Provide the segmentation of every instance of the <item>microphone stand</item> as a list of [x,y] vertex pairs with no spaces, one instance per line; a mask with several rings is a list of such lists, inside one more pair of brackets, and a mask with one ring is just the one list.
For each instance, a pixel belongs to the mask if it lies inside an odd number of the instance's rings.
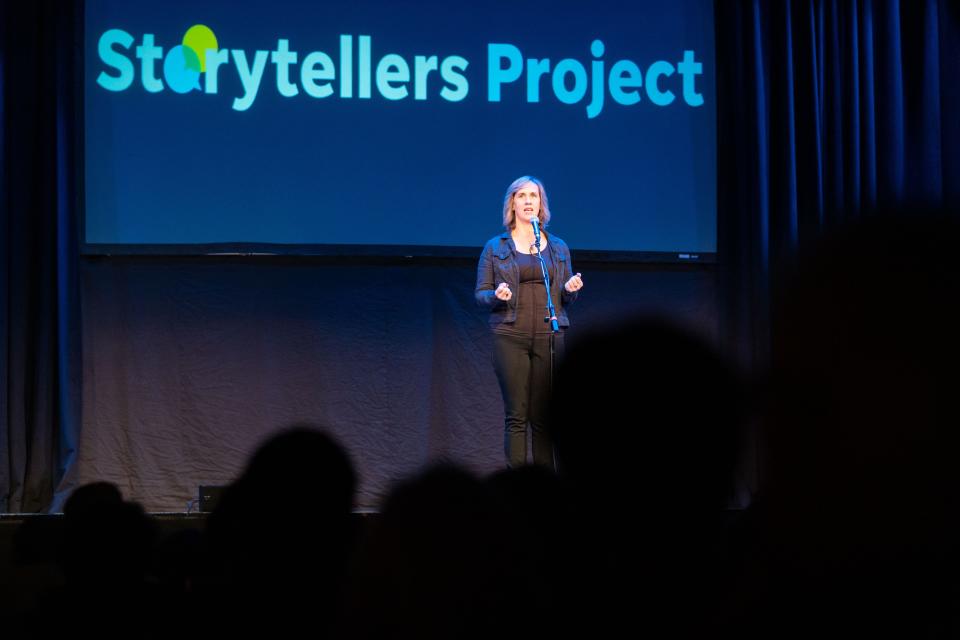
[[[535,241],[536,255],[539,261],[546,291],[546,308],[547,314],[543,321],[551,324],[552,335],[559,332],[559,327],[554,304],[552,300],[550,277],[543,257],[541,253],[541,246],[539,229],[534,224],[535,232]],[[551,372],[552,370],[552,360],[551,362]]]
[[[538,222],[532,222],[535,234],[535,243],[536,255],[540,265],[546,293],[546,310],[547,314],[544,318],[545,323],[550,323],[551,329],[549,340],[549,393],[552,398],[553,391],[555,360],[555,337],[560,331],[555,308],[552,298],[550,277],[543,257],[541,252],[540,232]],[[556,455],[553,449],[552,434],[548,428],[551,446],[553,472],[557,471]]]

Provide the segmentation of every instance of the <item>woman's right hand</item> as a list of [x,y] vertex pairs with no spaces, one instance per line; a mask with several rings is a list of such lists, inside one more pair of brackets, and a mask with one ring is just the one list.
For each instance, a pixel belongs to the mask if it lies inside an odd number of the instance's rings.
[[509,301],[512,297],[512,292],[506,282],[501,282],[495,291],[495,294],[497,298],[503,301]]

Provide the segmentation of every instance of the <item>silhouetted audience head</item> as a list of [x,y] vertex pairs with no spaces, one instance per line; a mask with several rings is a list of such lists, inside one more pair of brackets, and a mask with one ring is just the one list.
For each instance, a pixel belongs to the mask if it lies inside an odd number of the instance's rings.
[[69,517],[73,514],[81,513],[98,505],[109,504],[118,504],[124,501],[121,491],[115,484],[103,481],[97,481],[80,486],[73,491],[64,505],[63,511],[65,516]]
[[64,506],[62,537],[58,552],[58,560],[65,582],[38,595],[35,612],[37,617],[26,636],[43,638],[70,635],[105,637],[146,637],[150,634],[142,622],[154,618],[150,570],[151,556],[158,532],[156,525],[139,504],[125,501],[117,486],[104,482],[98,482],[77,488]]
[[960,277],[956,253],[960,237],[957,220],[911,212],[902,215],[884,214],[838,230],[802,258],[782,289],[773,318],[773,391],[768,433],[769,448],[768,483],[772,508],[780,504],[804,537],[820,532],[835,542],[840,535],[852,535],[854,543],[937,536],[954,526],[960,503],[960,465],[956,464],[960,434],[954,372],[960,355],[960,300],[956,294]]
[[254,454],[241,476],[227,488],[208,521],[206,533],[211,564],[209,587],[214,591],[222,589],[230,601],[223,603],[231,612],[221,632],[254,628],[278,628],[285,634],[308,621],[315,633],[323,633],[338,606],[345,569],[352,542],[351,513],[356,478],[348,455],[328,434],[306,426],[296,426],[269,439]]
[[726,583],[724,536],[725,510],[733,493],[742,409],[740,381],[723,359],[703,340],[659,319],[641,319],[595,331],[571,344],[557,374],[550,414],[561,475],[573,494],[580,511],[571,546],[557,558],[574,578],[566,586],[579,597],[569,599],[570,627],[579,635],[615,635],[625,626],[671,636],[699,635],[709,630],[715,604]]
[[773,316],[772,391],[765,426],[765,512],[770,546],[771,600],[763,606],[781,635],[785,619],[803,620],[791,630],[800,636],[829,622],[840,633],[882,633],[904,636],[955,635],[958,630],[956,608],[958,509],[960,505],[960,413],[956,400],[956,368],[960,352],[960,271],[956,257],[960,234],[957,220],[917,211],[873,215],[829,234],[814,249],[801,255],[780,290]]
[[150,556],[157,534],[156,526],[139,504],[124,501],[121,493],[115,485],[103,481],[78,487],[64,505],[64,537],[62,549],[62,565],[68,585],[87,587],[94,584],[104,588],[123,590],[144,581],[150,564]]
[[352,592],[348,636],[363,638],[460,638],[531,637],[531,572],[524,561],[530,538],[514,535],[505,512],[484,483],[466,471],[451,467],[436,467],[397,486],[385,502],[375,528],[364,547]]
[[552,536],[554,540],[558,539],[557,532],[563,521],[570,516],[569,496],[557,475],[547,467],[542,465],[525,465],[517,468],[503,470],[492,475],[485,480],[492,497],[505,510],[511,521],[522,524],[533,530],[537,536],[547,540]]
[[579,488],[589,493],[590,501],[609,507],[703,511],[717,511],[725,507],[732,493],[743,398],[737,377],[723,359],[701,339],[658,319],[639,319],[592,333],[571,345],[556,376],[551,417],[561,473]]
[[245,493],[247,498],[258,502],[257,508],[274,510],[283,513],[295,513],[304,511],[306,507],[325,513],[349,513],[352,507],[356,481],[351,461],[341,445],[324,432],[308,426],[295,426],[272,437],[259,447],[232,488]]

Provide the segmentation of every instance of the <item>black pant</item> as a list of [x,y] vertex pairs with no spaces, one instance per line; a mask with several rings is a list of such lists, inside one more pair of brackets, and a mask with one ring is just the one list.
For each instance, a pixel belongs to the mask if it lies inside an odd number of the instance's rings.
[[[533,462],[554,468],[553,448],[546,423],[551,384],[550,359],[550,334],[537,334],[533,336],[508,335],[495,333],[493,354],[495,371],[499,382],[504,402],[505,416],[504,446],[508,465],[515,468],[527,462],[527,424],[530,424],[532,435]],[[563,336],[560,332],[554,336],[554,351],[556,360],[562,350]]]

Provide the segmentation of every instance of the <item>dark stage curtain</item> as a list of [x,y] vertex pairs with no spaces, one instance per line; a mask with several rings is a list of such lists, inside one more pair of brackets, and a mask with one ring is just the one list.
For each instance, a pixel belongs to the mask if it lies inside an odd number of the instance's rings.
[[[349,450],[359,478],[357,506],[373,509],[397,481],[436,461],[455,462],[483,475],[504,468],[502,401],[492,365],[492,342],[485,312],[474,303],[475,261],[418,260],[414,264],[281,258],[109,258],[85,259],[81,272],[83,343],[83,438],[75,466],[78,481],[109,480],[151,511],[184,511],[200,485],[231,482],[259,442],[286,425],[305,421],[325,428]],[[714,270],[647,266],[642,268],[574,263],[589,279],[589,294],[571,308],[571,339],[631,312],[659,313],[692,326],[713,342],[716,338],[716,291]]]
[[72,175],[74,164],[74,9],[70,3],[49,0],[37,2],[0,2],[0,222],[3,259],[0,263],[0,427],[0,512],[31,512],[46,509],[73,466],[79,427],[79,346],[77,252]]
[[722,335],[746,366],[762,366],[769,354],[769,305],[773,273],[800,249],[835,225],[880,208],[955,207],[960,199],[960,117],[960,89],[956,81],[960,47],[957,3],[946,0],[786,0],[782,2],[751,1],[717,2],[719,145],[719,248],[722,265],[721,293],[724,304]]

